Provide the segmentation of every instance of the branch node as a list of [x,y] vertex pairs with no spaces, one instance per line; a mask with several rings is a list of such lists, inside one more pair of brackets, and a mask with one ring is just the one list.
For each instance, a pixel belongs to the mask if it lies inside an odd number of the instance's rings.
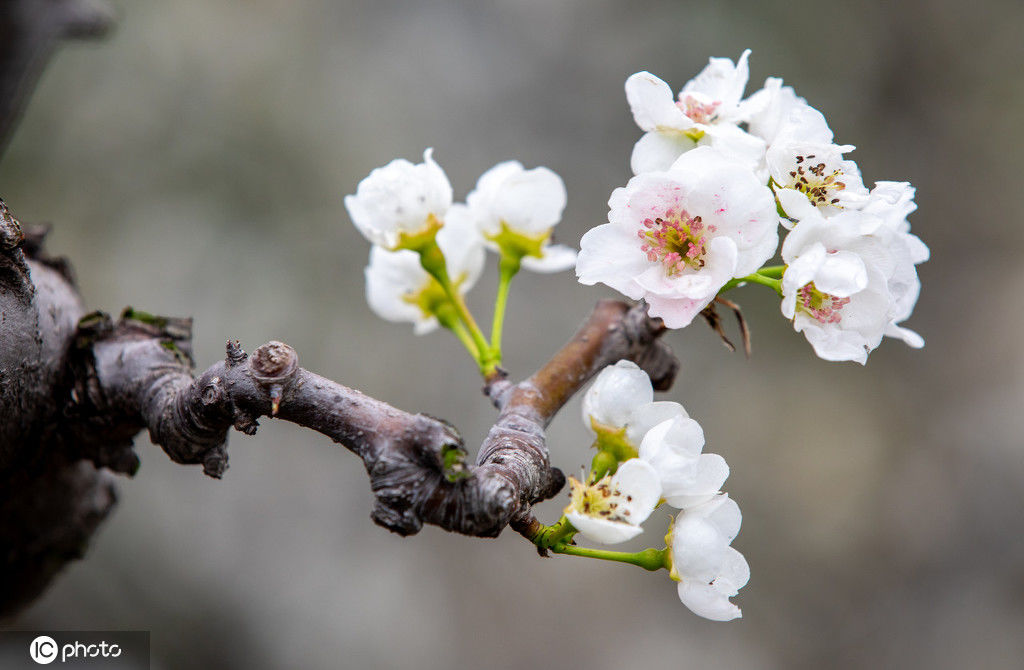
[[232,368],[246,361],[247,357],[248,357],[246,353],[240,346],[240,342],[237,340],[234,341],[228,340],[226,346],[226,358],[225,363],[228,368]]
[[265,386],[280,384],[288,380],[298,369],[298,354],[291,346],[279,341],[271,341],[255,349],[249,360],[249,364],[255,379]]
[[0,250],[8,250],[13,249],[18,246],[24,241],[25,237],[19,222],[10,212],[4,201],[0,198]]

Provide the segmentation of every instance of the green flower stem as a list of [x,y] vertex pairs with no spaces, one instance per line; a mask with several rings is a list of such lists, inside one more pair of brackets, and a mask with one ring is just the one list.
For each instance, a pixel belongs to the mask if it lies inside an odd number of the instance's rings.
[[473,339],[468,331],[459,319],[454,307],[449,303],[445,303],[443,307],[439,308],[436,313],[439,322],[456,336],[477,363],[480,364],[480,353]]
[[463,298],[449,277],[444,256],[435,241],[424,245],[418,249],[421,265],[428,273],[438,281],[452,305],[459,319],[465,327],[478,353],[476,357],[482,371],[486,373],[486,368],[493,364],[493,354],[483,334],[469,310]]
[[781,279],[787,266],[785,265],[777,265],[775,266],[767,266],[760,268],[757,272],[757,274],[777,279]]
[[499,281],[494,311],[491,334],[491,350],[500,360],[501,356],[503,324],[507,301],[512,278],[519,272],[522,257],[503,253],[499,265]]
[[[746,283],[760,284],[772,288],[781,298],[783,294],[781,283],[781,279],[767,276],[758,272],[739,278],[735,278],[727,282],[719,292],[720,294]],[[773,272],[777,270],[774,268],[767,268]],[[781,278],[781,271],[779,271],[780,276]]]
[[668,549],[659,550],[651,548],[635,553],[619,552],[580,547],[574,545],[562,544],[549,548],[553,553],[564,554],[632,564],[650,571],[656,571],[667,567]]

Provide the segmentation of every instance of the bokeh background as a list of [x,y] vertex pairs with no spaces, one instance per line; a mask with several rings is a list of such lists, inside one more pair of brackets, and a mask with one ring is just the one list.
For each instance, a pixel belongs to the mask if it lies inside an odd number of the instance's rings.
[[[21,219],[55,223],[49,248],[72,257],[88,307],[117,312],[127,304],[156,313],[195,316],[195,359],[205,368],[234,337],[250,349],[272,338],[291,343],[305,366],[402,407],[448,418],[476,445],[493,419],[472,367],[452,337],[424,336],[374,318],[364,302],[362,272],[369,247],[350,225],[341,201],[371,169],[399,156],[415,160],[431,145],[462,199],[485,169],[505,158],[550,167],[565,177],[570,198],[559,240],[575,244],[589,227],[605,222],[607,195],[629,178],[628,155],[638,137],[621,88],[629,73],[647,68],[678,88],[713,56],[734,57],[751,47],[752,89],[777,74],[826,114],[839,141],[852,144],[866,180],[911,180],[919,190],[913,228],[932,248],[932,260],[920,269],[924,290],[910,325],[929,341],[921,352],[887,340],[863,366],[822,362],[779,315],[777,300],[757,286],[735,292],[753,328],[755,356],[732,355],[699,323],[667,337],[682,359],[682,375],[672,393],[705,428],[709,450],[726,456],[734,472],[726,486],[746,517],[735,545],[748,557],[754,577],[738,598],[745,618],[727,625],[706,622],[683,608],[667,575],[570,557],[542,558],[514,532],[492,541],[453,536],[433,528],[403,540],[370,522],[370,491],[359,459],[315,433],[266,419],[257,436],[232,435],[231,468],[219,483],[171,462],[140,435],[141,471],[123,482],[121,506],[96,536],[87,558],[69,567],[44,597],[10,625],[24,629],[151,629],[155,667],[517,668],[550,666],[769,668],[1018,668],[1024,657],[1024,350],[1020,345],[1024,283],[1024,189],[1020,188],[1024,106],[1024,5],[1015,0],[816,3],[731,0],[700,4],[652,0],[470,1],[190,0],[120,3],[118,30],[102,43],[65,46],[53,59],[0,166],[2,195]],[[512,288],[506,362],[516,376],[526,375],[563,341],[608,288],[579,286],[570,274],[521,277]],[[554,462],[571,472],[590,460],[577,400],[550,430]],[[493,264],[472,299],[485,314],[495,281]],[[669,514],[658,512],[639,546],[658,543]],[[562,498],[539,510],[551,522]]]

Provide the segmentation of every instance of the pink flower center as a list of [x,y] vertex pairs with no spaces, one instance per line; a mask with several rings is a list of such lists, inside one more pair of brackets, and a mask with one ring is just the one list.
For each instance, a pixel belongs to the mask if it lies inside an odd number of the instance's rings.
[[662,264],[669,276],[677,275],[688,268],[698,270],[704,266],[706,250],[705,236],[707,232],[714,232],[716,227],[712,225],[705,226],[700,216],[691,217],[686,211],[670,209],[662,217],[645,219],[642,223],[643,229],[637,231],[637,236],[642,240],[641,248],[646,254],[649,261]]
[[838,324],[841,320],[841,309],[851,301],[849,297],[841,298],[818,290],[812,281],[799,289],[797,297],[797,307],[818,321],[823,324]]
[[846,184],[838,179],[843,175],[842,171],[837,169],[826,175],[826,165],[823,161],[812,165],[815,155],[800,155],[796,157],[797,166],[795,170],[789,172],[794,188],[804,193],[815,206],[824,206],[829,205],[840,208],[840,199],[834,194],[846,188]]
[[708,124],[712,123],[716,120],[717,116],[716,110],[721,104],[720,100],[708,103],[704,103],[689,94],[679,100],[676,104],[685,115],[695,123]]

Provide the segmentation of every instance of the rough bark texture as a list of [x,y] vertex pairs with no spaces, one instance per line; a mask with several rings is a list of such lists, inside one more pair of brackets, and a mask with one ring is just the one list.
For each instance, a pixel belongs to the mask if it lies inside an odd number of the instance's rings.
[[[205,474],[220,478],[227,466],[227,434],[232,427],[248,435],[256,432],[259,417],[271,416],[319,431],[358,455],[364,462],[375,497],[373,520],[402,536],[415,533],[426,523],[467,535],[497,536],[504,527],[529,524],[531,505],[558,493],[566,479],[549,461],[544,429],[566,401],[602,367],[627,357],[649,372],[657,388],[667,388],[678,366],[669,348],[658,340],[664,325],[646,315],[646,306],[602,301],[572,339],[531,377],[514,385],[501,373],[488,381],[485,391],[499,413],[474,462],[470,463],[460,435],[444,420],[403,411],[299,367],[297,353],[285,343],[268,342],[249,355],[229,341],[225,358],[195,377],[191,371],[191,320],[159,317],[128,308],[116,322],[105,313],[85,313],[66,261],[47,257],[41,245],[45,230],[24,228],[0,201],[0,617],[17,611],[37,597],[66,562],[82,556],[90,536],[115,504],[114,472],[133,476],[139,465],[132,440],[143,429],[177,463],[202,465]],[[94,0],[10,0],[0,5],[0,150],[44,61],[60,37],[96,34],[109,25],[109,14]]]

